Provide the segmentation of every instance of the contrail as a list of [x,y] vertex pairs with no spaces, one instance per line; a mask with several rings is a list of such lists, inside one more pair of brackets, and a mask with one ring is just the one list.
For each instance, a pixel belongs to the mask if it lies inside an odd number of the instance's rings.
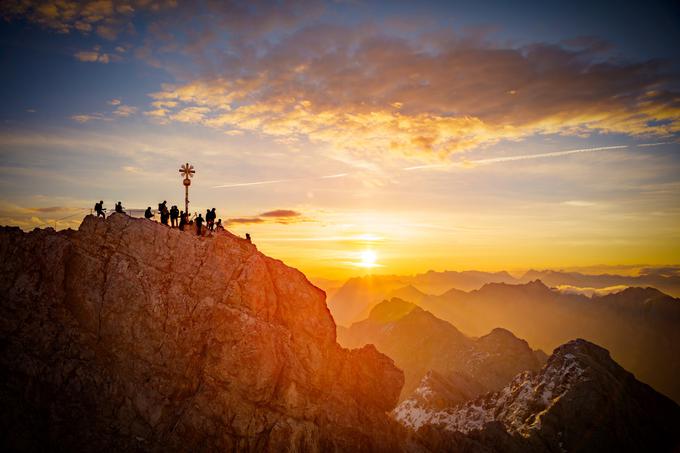
[[[593,152],[606,150],[621,149],[628,148],[628,145],[615,145],[613,146],[595,147],[551,152],[547,153],[520,155],[483,159],[473,160],[467,160],[456,162],[437,164],[421,165],[402,168],[402,170],[407,171],[426,169],[436,168],[457,167],[461,167],[499,163],[512,161],[536,159],[541,158],[558,157],[572,154]],[[646,146],[653,146],[657,144],[647,144]]]
[[[634,145],[617,145],[576,149],[536,154],[531,154],[501,157],[473,160],[466,160],[455,162],[411,166],[402,168],[402,171],[424,170],[438,168],[449,168],[454,167],[463,168],[471,166],[492,164],[515,161],[566,156],[573,154],[586,153],[609,150],[626,149],[634,146],[641,147],[650,147],[671,144],[673,142],[659,142]],[[280,183],[309,180],[342,178],[350,175],[350,173],[340,173],[336,174],[314,177],[273,180],[226,184],[215,186],[213,188],[231,188]]]
[[659,143],[655,143],[639,144],[636,146],[640,147],[651,147],[665,145],[674,143],[672,142],[657,142]]
[[272,184],[290,182],[309,180],[322,179],[332,179],[344,177],[349,175],[349,173],[341,173],[337,174],[327,175],[317,177],[299,178],[272,180],[238,183],[225,184],[221,185],[213,186],[213,188],[230,188],[250,186]]
[[239,187],[259,185],[271,184],[295,181],[299,179],[284,179],[282,180],[276,180],[260,181],[240,183],[227,184],[214,186],[214,188],[228,188]]
[[476,164],[480,165],[503,162],[534,159],[540,158],[557,157],[573,154],[581,153],[585,153],[605,150],[620,149],[628,148],[628,145],[617,145],[613,146],[585,148],[563,151],[559,151],[546,153],[512,156],[466,161],[462,162],[462,164]]
[[403,168],[402,170],[408,171],[424,169],[436,168],[447,167],[451,165],[452,164],[429,164],[427,165],[422,165],[407,167]]

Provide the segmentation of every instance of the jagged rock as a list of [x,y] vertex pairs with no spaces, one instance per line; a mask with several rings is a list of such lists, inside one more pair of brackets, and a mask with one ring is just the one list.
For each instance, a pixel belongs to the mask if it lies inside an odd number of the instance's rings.
[[612,451],[637,452],[641,451],[670,452],[680,447],[680,407],[670,399],[658,393],[626,371],[610,358],[608,351],[584,340],[574,340],[556,349],[541,371],[521,373],[501,391],[490,393],[475,400],[441,409],[422,400],[419,405],[409,408],[403,403],[395,411],[403,423],[417,430],[419,439],[434,451],[553,452],[557,451],[584,452]]
[[205,239],[141,219],[115,214],[104,220],[86,216],[78,231],[35,230],[29,234],[13,228],[0,229],[0,290],[4,296],[0,309],[0,394],[2,405],[0,444],[4,450],[132,451],[147,450],[180,451],[400,451],[403,447],[399,429],[386,415],[396,404],[405,378],[390,359],[369,346],[348,352],[337,344],[335,325],[325,303],[325,293],[309,283],[303,274],[259,253],[254,245],[225,231]]

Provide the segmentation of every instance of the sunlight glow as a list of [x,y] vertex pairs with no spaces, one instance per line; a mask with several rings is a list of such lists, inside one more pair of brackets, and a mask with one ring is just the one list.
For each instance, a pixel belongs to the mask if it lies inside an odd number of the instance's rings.
[[371,250],[366,250],[360,253],[360,261],[356,265],[360,267],[367,268],[371,268],[379,266],[376,262],[377,260],[377,256],[375,252]]

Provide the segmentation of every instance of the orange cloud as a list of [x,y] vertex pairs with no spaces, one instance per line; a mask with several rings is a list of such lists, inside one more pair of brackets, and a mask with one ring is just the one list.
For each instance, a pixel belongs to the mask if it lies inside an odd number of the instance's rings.
[[196,123],[227,131],[253,131],[294,142],[303,139],[344,149],[422,156],[444,156],[505,140],[516,140],[537,134],[588,135],[594,133],[665,136],[680,132],[680,95],[669,86],[670,70],[659,62],[624,63],[594,58],[601,47],[575,49],[539,43],[519,49],[447,40],[423,43],[371,34],[351,33],[350,29],[305,28],[282,40],[260,58],[226,60],[218,77],[200,78],[184,84],[163,86],[161,91],[150,94],[156,103],[164,103],[164,116],[176,121]]
[[11,19],[21,17],[60,33],[69,33],[74,30],[87,34],[94,30],[98,36],[108,40],[115,40],[122,30],[126,30],[135,11],[159,11],[176,7],[177,2],[173,0],[64,0],[57,1],[41,0],[4,0],[0,8],[0,15],[7,19]]

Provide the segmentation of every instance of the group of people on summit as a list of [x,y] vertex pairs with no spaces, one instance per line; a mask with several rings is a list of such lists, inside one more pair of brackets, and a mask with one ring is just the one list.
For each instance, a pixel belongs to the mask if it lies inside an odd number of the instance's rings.
[[[195,226],[196,234],[201,236],[208,232],[212,233],[214,231],[223,229],[222,220],[217,218],[216,209],[214,208],[206,210],[205,218],[199,213],[190,218],[189,212],[180,211],[175,204],[168,209],[166,200],[158,204],[158,212],[160,215],[160,222],[164,225],[184,231],[188,226]],[[99,201],[94,207],[95,212],[97,216],[106,217],[103,201]],[[144,217],[149,220],[153,219],[155,215],[150,206],[144,211]],[[122,204],[119,200],[115,206],[115,213],[125,213]],[[247,235],[247,239],[250,240],[250,235]],[[206,229],[203,228],[205,222]]]

